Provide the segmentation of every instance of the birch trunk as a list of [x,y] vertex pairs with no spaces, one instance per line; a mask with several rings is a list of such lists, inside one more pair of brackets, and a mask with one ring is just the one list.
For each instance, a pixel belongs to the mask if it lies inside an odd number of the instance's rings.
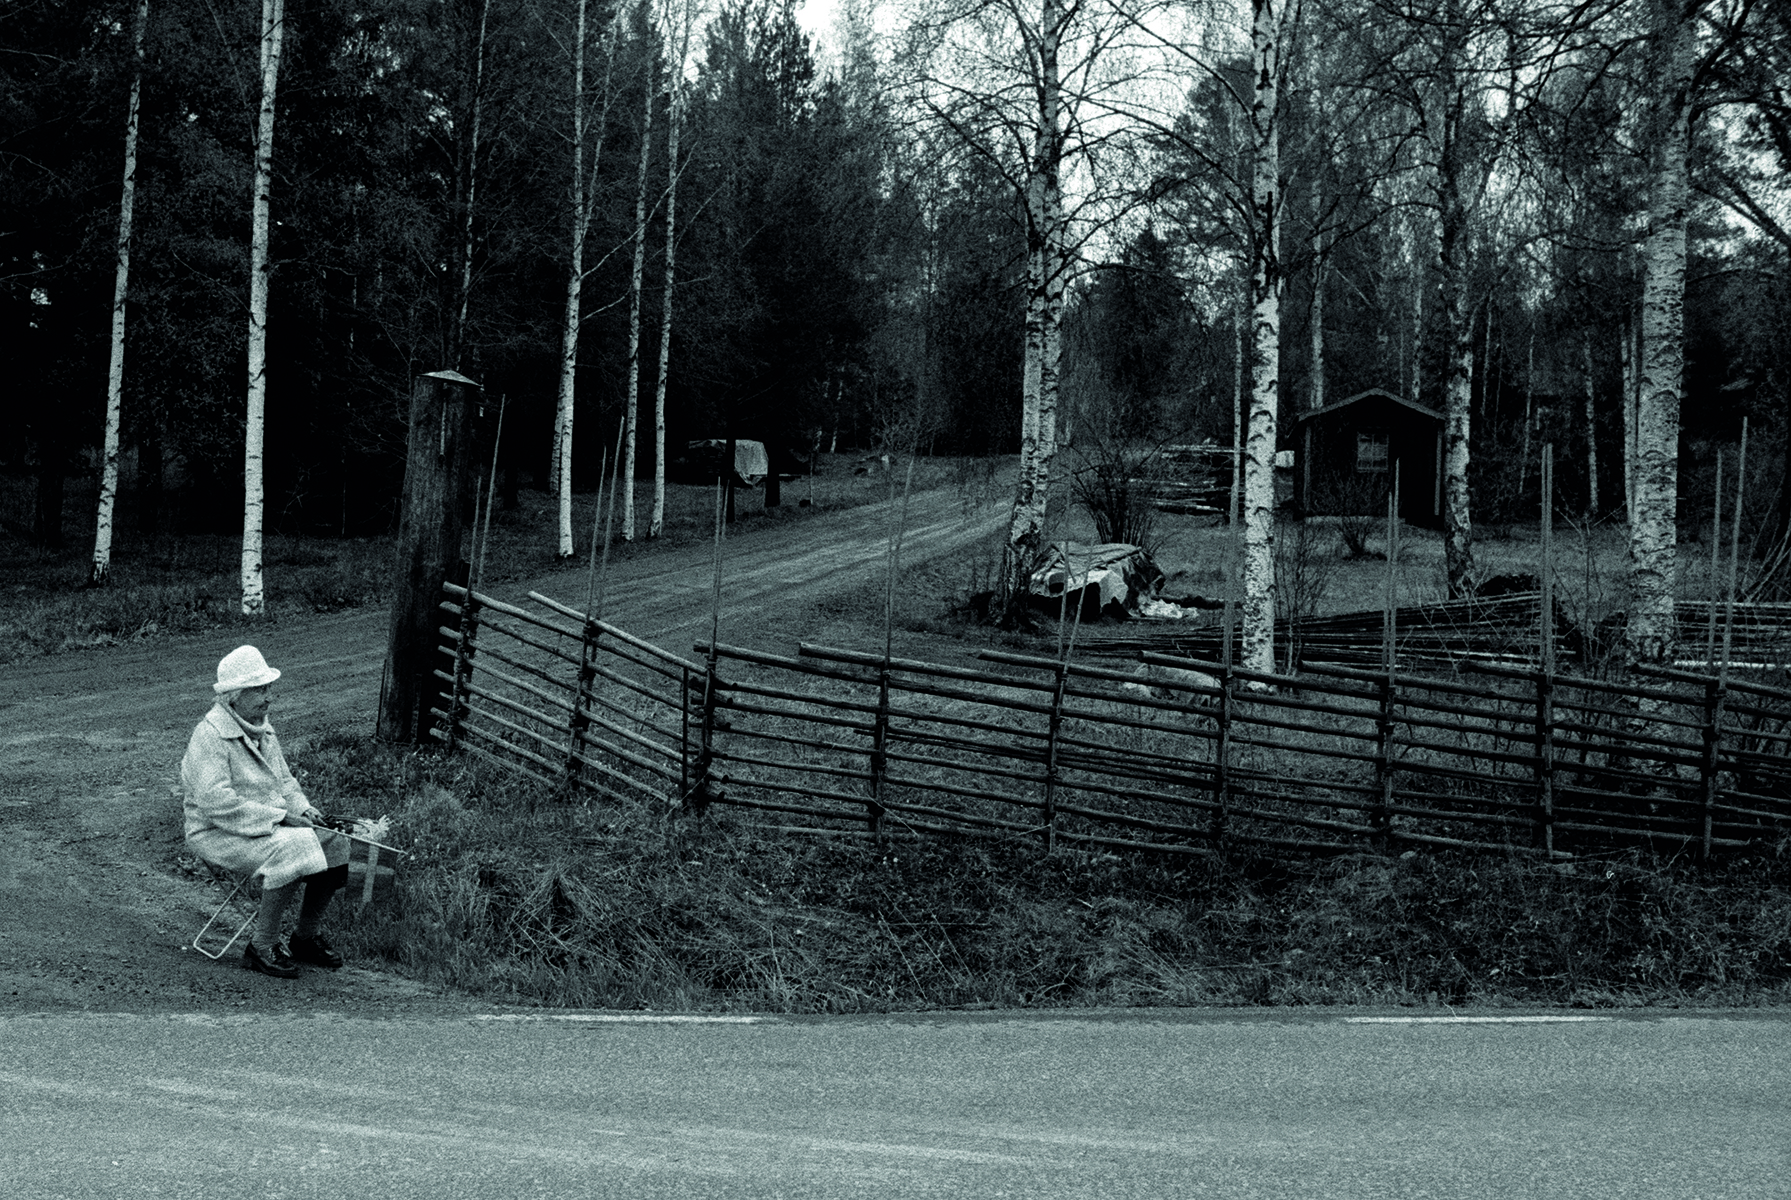
[[620,528],[623,541],[633,541],[635,530],[634,482],[636,469],[640,363],[640,334],[647,213],[647,193],[656,74],[650,61],[645,74],[641,141],[637,177],[633,256],[631,268],[626,410],[624,414],[624,441],[622,473],[623,508]]
[[647,536],[651,539],[663,537],[665,512],[666,458],[666,403],[675,280],[676,214],[680,128],[683,112],[683,74],[693,16],[687,0],[681,27],[678,56],[670,71],[668,111],[668,166],[666,200],[663,296],[655,397],[655,459],[653,504]]
[[118,478],[119,438],[125,350],[126,308],[130,259],[143,58],[143,44],[149,9],[148,0],[139,0],[134,30],[133,71],[128,107],[120,214],[116,250],[116,262],[102,472],[90,584],[97,587],[108,583]]
[[1281,268],[1279,261],[1280,214],[1278,137],[1279,21],[1275,0],[1252,0],[1253,73],[1255,80],[1251,114],[1254,146],[1251,201],[1252,341],[1252,385],[1243,466],[1244,545],[1241,664],[1249,670],[1272,673],[1275,605],[1275,457],[1277,438]]
[[1680,0],[1652,0],[1650,69],[1653,85],[1649,116],[1652,181],[1649,228],[1646,240],[1640,394],[1636,424],[1635,510],[1630,531],[1630,603],[1625,648],[1634,662],[1661,662],[1672,653],[1676,526],[1677,457],[1683,362],[1683,319],[1688,191],[1687,164],[1693,29]]
[[1584,334],[1583,348],[1585,371],[1585,413],[1587,445],[1586,449],[1588,485],[1587,502],[1585,515],[1588,521],[1596,519],[1599,509],[1599,481],[1596,439],[1595,384],[1593,371],[1594,367],[1590,331]]
[[584,245],[588,227],[583,170],[584,132],[584,62],[587,33],[587,0],[579,0],[576,10],[574,56],[572,192],[572,230],[567,287],[563,310],[560,373],[555,422],[551,472],[558,503],[558,540],[556,557],[567,560],[575,554],[566,466],[570,450],[572,409],[575,395],[577,352],[580,327]]
[[[1444,313],[1449,339],[1444,411],[1443,532],[1447,598],[1457,599],[1473,595],[1477,580],[1473,550],[1468,475],[1470,457],[1473,344],[1472,314],[1468,296],[1468,217],[1462,194],[1464,155],[1460,137],[1467,101],[1466,89],[1457,82],[1449,102],[1439,162],[1440,233],[1438,243],[1438,271],[1444,290]],[[1451,79],[1459,68],[1451,66]]]
[[1635,416],[1635,399],[1638,380],[1639,356],[1638,329],[1634,321],[1626,317],[1620,333],[1620,351],[1622,370],[1621,423],[1622,421],[1625,524],[1632,523],[1634,518]]
[[1535,333],[1532,327],[1529,343],[1525,388],[1525,405],[1522,431],[1519,482],[1520,497],[1527,487],[1527,468],[1530,460],[1532,437],[1534,429],[1534,367]]
[[1319,193],[1315,182],[1312,201],[1313,217],[1312,249],[1313,257],[1313,284],[1311,343],[1311,389],[1309,406],[1313,411],[1324,407],[1326,395],[1325,364],[1325,334],[1324,325],[1326,268],[1325,249],[1322,230],[1319,223],[1321,207]]
[[584,254],[608,110],[615,41],[608,39],[601,109],[596,121],[597,135],[588,184],[583,165],[586,131],[584,72],[588,31],[587,0],[579,0],[576,13],[574,57],[572,186],[571,191],[571,241],[567,287],[562,322],[561,359],[550,473],[557,501],[558,531],[557,558],[570,559],[575,553],[572,525],[570,471],[578,346],[582,322],[581,307]]
[[1027,297],[1019,478],[1008,533],[1008,583],[1011,603],[1018,604],[1026,586],[1029,568],[1041,553],[1047,516],[1050,470],[1056,444],[1056,416],[1064,255],[1059,171],[1062,157],[1061,106],[1058,53],[1065,16],[1063,0],[1043,0],[1036,52],[1038,112],[1026,192],[1027,232]]
[[264,501],[263,447],[266,376],[266,329],[270,265],[269,256],[271,166],[275,119],[275,101],[283,37],[283,0],[263,0],[260,64],[262,74],[252,197],[248,351],[248,385],[244,464],[244,520],[241,559],[242,614],[254,616],[264,614],[262,535]]
[[1423,404],[1422,379],[1422,350],[1423,346],[1425,293],[1428,280],[1424,260],[1425,252],[1423,241],[1415,227],[1412,234],[1413,293],[1411,341],[1411,399],[1416,403]]

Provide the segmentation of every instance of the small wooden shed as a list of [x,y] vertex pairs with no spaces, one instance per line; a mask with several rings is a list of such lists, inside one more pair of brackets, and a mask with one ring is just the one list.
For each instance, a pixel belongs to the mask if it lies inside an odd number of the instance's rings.
[[1295,471],[1296,503],[1302,513],[1321,515],[1383,514],[1397,468],[1401,519],[1413,525],[1434,526],[1440,522],[1444,417],[1440,413],[1384,390],[1373,388],[1298,416],[1295,429],[1297,463]]

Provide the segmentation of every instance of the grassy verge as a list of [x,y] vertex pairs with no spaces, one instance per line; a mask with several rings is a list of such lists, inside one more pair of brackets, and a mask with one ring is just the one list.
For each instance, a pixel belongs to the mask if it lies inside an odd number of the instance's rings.
[[[0,574],[9,582],[0,597],[0,664],[38,656],[248,623],[240,611],[240,539],[214,535],[158,536],[115,556],[110,586],[85,589],[89,560],[70,553],[46,560],[12,543],[0,557]],[[264,544],[268,610],[273,619],[385,603],[389,595],[391,542],[386,538],[331,540],[272,536]]]
[[1033,844],[969,840],[867,842],[778,832],[771,817],[722,810],[669,823],[639,809],[557,802],[467,760],[403,755],[347,734],[329,734],[304,754],[311,793],[338,809],[392,816],[394,837],[413,853],[368,908],[339,918],[340,940],[360,959],[506,1001],[580,1006],[850,1012],[981,1006],[1434,1004],[1623,1006],[1776,1004],[1791,1000],[1791,845],[1712,868],[1637,854],[1550,866],[1515,859],[1414,854],[1284,864],[1065,853],[1044,857]]

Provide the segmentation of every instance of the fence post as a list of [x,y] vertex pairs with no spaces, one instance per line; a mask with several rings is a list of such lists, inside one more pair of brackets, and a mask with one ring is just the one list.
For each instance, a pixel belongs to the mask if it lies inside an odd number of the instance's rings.
[[691,692],[691,680],[689,667],[680,668],[680,785],[679,792],[680,802],[690,794],[690,739],[689,700]]
[[1726,697],[1726,684],[1720,678],[1707,680],[1705,686],[1704,760],[1701,767],[1703,792],[1702,856],[1707,862],[1712,853],[1714,807],[1718,790],[1718,771],[1721,749],[1721,725]]
[[596,640],[599,635],[594,623],[587,616],[582,632],[580,666],[573,708],[569,721],[569,738],[566,767],[567,782],[575,787],[584,781],[579,757],[579,752],[584,735],[590,724],[590,704],[596,672]]
[[879,692],[877,712],[874,721],[872,751],[870,757],[871,787],[871,799],[867,807],[867,819],[870,830],[879,845],[883,842],[885,809],[883,804],[886,784],[889,711],[889,671],[887,665],[879,668]]
[[1537,687],[1536,747],[1537,830],[1539,843],[1546,852],[1552,854],[1554,847],[1553,830],[1554,736],[1553,723],[1555,674],[1550,670],[1538,676]]
[[1378,807],[1374,815],[1374,842],[1377,849],[1384,853],[1389,848],[1394,784],[1394,751],[1395,747],[1393,709],[1396,699],[1396,679],[1390,672],[1380,682],[1379,739],[1376,768],[1379,797]]
[[1067,678],[1067,663],[1059,661],[1056,671],[1057,675],[1049,718],[1045,763],[1044,822],[1044,842],[1048,854],[1055,851],[1056,792],[1059,779],[1058,744],[1062,721],[1062,707]]
[[706,659],[702,700],[702,717],[699,732],[699,747],[694,770],[694,778],[685,794],[686,799],[694,797],[699,813],[710,800],[711,773],[713,766],[713,745],[716,722],[716,710],[720,685],[718,677],[716,644],[712,638]]
[[1214,788],[1216,807],[1212,823],[1212,836],[1216,846],[1221,846],[1225,836],[1231,798],[1229,763],[1231,752],[1231,740],[1233,684],[1232,668],[1228,664],[1220,669],[1220,696],[1217,716],[1218,736],[1215,755]]
[[455,653],[454,680],[451,688],[446,746],[449,753],[455,749],[459,727],[467,711],[476,644],[479,603],[475,593],[469,587],[461,613]]

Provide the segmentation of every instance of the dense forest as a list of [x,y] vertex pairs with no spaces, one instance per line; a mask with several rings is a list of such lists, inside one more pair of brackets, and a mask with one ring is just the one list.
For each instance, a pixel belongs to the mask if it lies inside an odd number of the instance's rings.
[[0,294],[10,371],[0,470],[33,499],[6,533],[58,547],[70,497],[100,497],[102,539],[153,530],[233,532],[256,503],[268,528],[353,536],[393,527],[412,378],[453,369],[482,384],[487,422],[504,409],[504,487],[589,488],[620,429],[643,479],[694,437],[757,438],[786,455],[828,448],[1021,457],[1010,538],[1018,559],[1039,548],[1052,473],[1177,440],[1242,444],[1246,575],[1271,569],[1268,467],[1298,412],[1379,387],[1445,414],[1450,590],[1472,587],[1472,521],[1534,517],[1537,450],[1556,446],[1558,491],[1580,512],[1630,521],[1644,575],[1679,522],[1699,520],[1710,460],[1747,418],[1775,497],[1785,454],[1791,343],[1791,5],[1730,0],[847,0],[817,41],[790,0],[356,0],[7,0],[0,12]]

